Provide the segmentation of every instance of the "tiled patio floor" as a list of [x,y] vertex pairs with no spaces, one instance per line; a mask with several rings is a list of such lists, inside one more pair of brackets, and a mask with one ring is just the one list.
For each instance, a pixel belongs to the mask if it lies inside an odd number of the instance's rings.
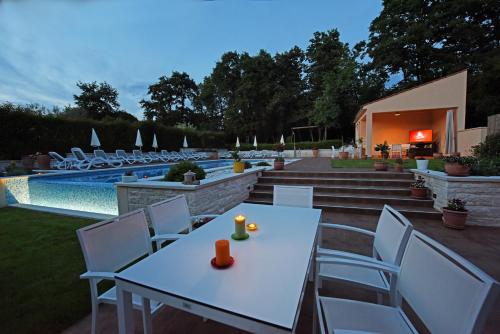
[[[450,248],[470,261],[496,279],[500,281],[500,228],[495,228],[471,226],[462,231],[448,229],[442,226],[439,221],[433,220],[411,219],[416,229],[425,233]],[[176,309],[164,308],[153,320],[153,333],[183,333],[196,334],[201,333],[242,333],[244,332],[212,321],[203,322],[201,318]],[[370,238],[343,231],[334,231],[328,230],[323,233],[323,246],[333,248],[358,252],[369,255],[371,251],[372,244]],[[326,222],[332,222],[366,228],[374,230],[377,222],[378,217],[366,215],[353,214],[325,213],[322,218]],[[352,288],[346,285],[326,283],[321,293],[333,296],[375,302],[376,298],[375,294]],[[312,329],[313,299],[313,285],[309,282],[303,303],[296,333],[311,333]],[[99,314],[99,333],[117,333],[116,309],[112,306],[103,305]],[[288,170],[307,171],[331,171],[330,159],[326,158],[306,159],[287,167]],[[495,303],[495,308],[487,322],[485,333],[498,333],[500,329],[500,299]],[[67,330],[63,333],[90,333],[90,314]],[[140,313],[136,311],[136,322],[137,332],[141,332],[142,326]],[[426,328],[419,328],[424,334]]]

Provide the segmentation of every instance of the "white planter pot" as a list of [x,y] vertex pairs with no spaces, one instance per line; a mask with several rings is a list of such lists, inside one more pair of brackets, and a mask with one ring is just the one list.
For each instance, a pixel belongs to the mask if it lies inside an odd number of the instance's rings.
[[428,168],[429,160],[425,160],[427,159],[423,160],[416,160],[417,165],[417,169],[420,170],[427,170]]
[[137,182],[138,178],[137,175],[122,175],[122,182]]

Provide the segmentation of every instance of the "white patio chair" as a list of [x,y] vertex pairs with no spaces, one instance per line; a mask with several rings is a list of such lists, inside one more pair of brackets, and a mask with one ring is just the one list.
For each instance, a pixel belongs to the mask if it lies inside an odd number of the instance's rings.
[[402,158],[403,156],[403,151],[402,144],[392,144],[391,146],[390,155],[391,153],[391,158]]
[[143,163],[149,163],[153,161],[154,160],[150,157],[143,154],[142,151],[134,149],[132,152],[134,157],[135,161]]
[[70,169],[75,166],[78,162],[78,160],[74,158],[66,158],[57,153],[57,152],[52,151],[48,153],[51,158],[55,159],[55,167],[60,170],[65,169]]
[[398,297],[395,306],[389,306],[357,301],[320,296],[315,289],[315,305],[317,313],[316,325],[318,320],[321,333],[402,333],[419,333],[410,321],[401,305],[403,298],[420,319],[430,333],[452,333],[456,334],[481,333],[489,313],[493,306],[499,290],[498,282],[457,254],[421,233],[412,231],[400,268],[388,264],[333,258],[317,258],[319,262],[354,266],[384,271],[398,277],[395,290]]
[[[151,240],[143,208],[118,217],[82,228],[76,231],[82,250],[87,270],[80,278],[89,280],[90,286],[92,310],[92,323],[91,332],[95,334],[97,324],[98,308],[101,303],[116,304],[116,286],[99,295],[97,285],[102,280],[114,280],[115,273],[129,264],[144,256],[152,253]],[[151,333],[151,314],[159,310],[161,304],[155,301],[142,298],[136,294],[132,296],[133,307],[143,311],[144,333]]]
[[290,186],[274,185],[273,192],[273,205],[278,206],[289,206],[294,207],[313,208],[313,187],[299,186]]
[[117,159],[119,159],[128,164],[134,164],[136,161],[134,157],[126,153],[126,151],[121,149],[118,149],[115,151]]
[[94,150],[94,155],[96,158],[100,158],[104,160],[109,165],[115,167],[120,167],[124,164],[123,163],[120,159],[110,157],[106,154],[104,150]]
[[193,223],[202,218],[214,218],[218,216],[214,214],[191,216],[186,199],[185,195],[179,195],[168,199],[148,206],[147,208],[152,226],[154,230],[154,236],[150,239],[155,242],[158,250],[160,249],[163,242],[169,240],[176,240],[184,237],[187,235],[179,233],[185,231],[191,232]]
[[332,145],[331,147],[332,151],[332,156],[331,154],[332,159],[334,158],[338,158],[338,153],[339,153],[337,149],[334,149],[336,148]]
[[[399,267],[408,239],[414,226],[402,215],[390,206],[385,205],[379,218],[376,230],[375,232],[355,227],[344,225],[324,223],[320,223],[320,228],[339,229],[355,232],[370,236],[374,238],[372,251],[372,257],[341,251],[318,247],[317,252],[317,256],[325,256],[341,258],[359,261],[364,261],[368,263],[385,263],[392,266]],[[361,267],[356,267],[330,263],[317,264],[316,270],[318,274],[320,288],[323,280],[331,280],[345,283],[362,288],[377,292],[378,302],[382,304],[382,294],[389,294],[392,303],[395,297],[393,291],[394,281],[390,274],[388,280],[381,270],[377,270]]]

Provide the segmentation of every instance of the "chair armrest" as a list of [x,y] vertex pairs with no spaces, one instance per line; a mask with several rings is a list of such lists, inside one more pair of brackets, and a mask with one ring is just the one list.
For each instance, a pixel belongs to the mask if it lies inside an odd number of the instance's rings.
[[360,261],[367,261],[369,262],[375,258],[369,256],[353,253],[336,250],[331,249],[319,248],[318,246],[317,252],[318,256],[324,257],[322,256],[334,257],[338,258],[355,260]]
[[83,279],[101,279],[114,280],[115,278],[115,273],[113,272],[94,272],[88,271],[80,275],[80,278]]
[[338,224],[320,223],[320,227],[324,228],[339,229],[346,230],[363,234],[374,237],[375,236],[375,232],[374,232],[364,229],[351,226]]
[[199,215],[191,216],[191,220],[193,220],[205,218],[215,218],[221,215],[217,214],[205,214],[203,215]]
[[152,241],[158,241],[173,240],[177,240],[185,237],[187,235],[185,234],[159,234],[161,235],[156,235],[152,237],[151,238]]
[[383,271],[392,274],[399,275],[400,268],[391,264],[381,261],[375,259],[359,261],[357,260],[346,259],[331,257],[317,257],[315,261],[319,264],[323,263],[327,264],[329,263],[333,264],[350,265],[355,267],[359,267]]

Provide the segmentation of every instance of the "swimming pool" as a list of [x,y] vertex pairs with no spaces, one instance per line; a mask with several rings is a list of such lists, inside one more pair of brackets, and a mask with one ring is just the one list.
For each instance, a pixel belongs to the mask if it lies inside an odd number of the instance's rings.
[[[113,183],[121,181],[121,176],[128,170],[132,170],[139,178],[160,176],[165,174],[173,164],[162,164],[157,165],[119,168],[78,172],[38,175],[27,178],[12,179],[7,187],[7,200],[8,204],[21,203],[63,209],[67,209],[114,215],[118,214],[116,189]],[[232,166],[233,160],[209,160],[195,162],[206,170]],[[249,160],[254,163],[263,160]]]

